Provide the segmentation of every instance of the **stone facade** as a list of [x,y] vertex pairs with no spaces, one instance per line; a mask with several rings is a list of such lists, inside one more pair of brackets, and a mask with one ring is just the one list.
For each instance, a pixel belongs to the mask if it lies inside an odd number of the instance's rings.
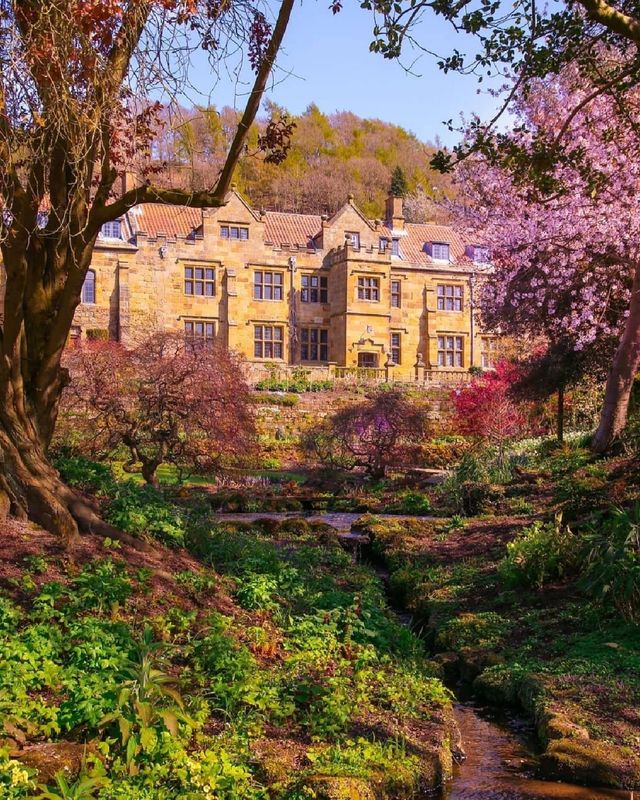
[[223,208],[201,210],[147,204],[131,211],[116,230],[98,240],[87,292],[75,315],[73,337],[110,337],[129,345],[154,330],[172,330],[221,342],[255,364],[329,366],[339,373],[358,367],[401,380],[420,380],[438,374],[444,379],[468,372],[470,366],[491,366],[491,339],[481,335],[473,313],[473,295],[477,279],[486,269],[483,248],[470,246],[450,227],[404,223],[401,199],[389,197],[385,221],[366,220],[351,199],[331,218],[270,212],[257,213],[233,190]]

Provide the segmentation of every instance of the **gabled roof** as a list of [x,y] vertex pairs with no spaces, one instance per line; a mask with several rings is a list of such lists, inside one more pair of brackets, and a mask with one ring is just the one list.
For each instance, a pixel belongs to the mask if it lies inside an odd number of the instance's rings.
[[[127,215],[131,228],[132,235],[141,232],[153,237],[163,234],[169,238],[187,237],[202,225],[202,209],[193,208],[157,203],[139,205]],[[404,233],[400,238],[400,251],[402,260],[408,264],[442,266],[442,262],[432,259],[428,253],[427,243],[440,242],[449,244],[451,262],[460,262],[466,260],[464,240],[454,229],[446,225],[406,223]],[[320,215],[267,211],[262,217],[255,217],[264,223],[264,241],[276,246],[287,245],[293,247],[317,249],[315,241],[321,232],[323,223]],[[364,217],[352,202],[344,205],[325,225],[330,225],[333,220],[337,222],[341,212],[351,208],[382,238],[392,238],[398,235],[398,231],[392,231],[385,223],[375,228],[374,223]],[[248,210],[254,213],[242,198],[234,192]]]
[[287,244],[293,246],[315,248],[313,240],[321,231],[322,221],[320,215],[311,215],[274,212],[266,212],[264,219],[265,223],[265,241],[278,245]]
[[172,239],[177,236],[186,237],[202,224],[202,209],[157,203],[140,204],[134,209],[128,215],[135,233],[143,232],[153,237],[162,234]]
[[376,229],[373,221],[367,218],[353,201],[353,195],[349,195],[348,202],[342,205],[327,221],[327,226],[332,226],[343,214],[348,212],[350,209],[372,230]]

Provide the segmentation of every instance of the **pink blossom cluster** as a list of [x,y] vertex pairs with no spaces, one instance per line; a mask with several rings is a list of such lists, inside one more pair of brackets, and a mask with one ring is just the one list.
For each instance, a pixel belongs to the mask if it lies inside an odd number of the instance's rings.
[[493,164],[480,155],[463,163],[455,176],[462,195],[454,213],[467,238],[489,244],[494,269],[480,291],[481,315],[486,326],[514,334],[542,335],[571,341],[579,350],[603,335],[618,337],[628,310],[631,282],[640,254],[640,136],[633,128],[640,125],[640,91],[626,95],[623,108],[613,97],[602,95],[584,103],[595,89],[579,78],[575,70],[567,70],[562,76],[537,83],[515,101],[517,124],[510,136],[528,153],[540,152],[540,140],[560,147],[545,151],[554,155],[549,172],[553,188],[543,193],[531,180],[516,179],[510,164]]

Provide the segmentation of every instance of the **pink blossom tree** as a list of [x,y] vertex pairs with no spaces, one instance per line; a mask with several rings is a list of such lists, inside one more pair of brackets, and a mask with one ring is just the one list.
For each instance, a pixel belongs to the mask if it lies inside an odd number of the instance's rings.
[[[550,342],[570,342],[576,352],[611,341],[611,360],[601,418],[592,445],[596,453],[606,451],[624,428],[633,380],[640,364],[640,160],[634,157],[640,143],[640,91],[630,92],[622,112],[613,97],[594,94],[574,70],[566,69],[561,76],[534,84],[516,103],[517,124],[510,136],[517,138],[519,147],[530,148],[532,159],[545,160],[545,185],[513,170],[480,157],[467,160],[458,171],[458,181],[466,203],[456,209],[457,220],[465,225],[469,236],[490,242],[494,271],[484,283],[481,295],[481,314],[486,327],[516,336],[544,337]],[[561,139],[565,142],[560,158],[553,144]],[[566,108],[578,109],[567,121]]]

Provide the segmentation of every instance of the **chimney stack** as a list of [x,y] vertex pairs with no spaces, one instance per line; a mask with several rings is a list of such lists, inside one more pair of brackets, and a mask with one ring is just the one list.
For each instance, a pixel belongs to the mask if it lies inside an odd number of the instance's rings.
[[394,195],[390,193],[387,198],[386,202],[385,221],[388,227],[394,230],[404,230],[403,198]]

